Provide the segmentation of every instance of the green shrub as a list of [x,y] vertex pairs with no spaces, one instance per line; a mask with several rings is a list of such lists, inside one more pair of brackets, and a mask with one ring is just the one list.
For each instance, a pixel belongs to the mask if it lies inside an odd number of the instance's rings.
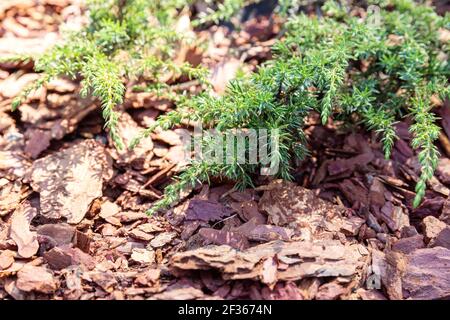
[[[304,119],[312,109],[319,112],[324,124],[331,117],[342,119],[351,124],[355,119],[380,134],[385,154],[388,158],[396,138],[394,122],[409,114],[414,121],[410,129],[413,135],[412,147],[419,150],[418,157],[422,172],[416,187],[415,207],[419,204],[425,193],[426,183],[432,176],[438,160],[438,152],[434,142],[440,133],[430,101],[433,95],[438,95],[443,99],[449,95],[448,42],[440,40],[440,32],[450,28],[449,14],[441,18],[431,8],[409,0],[390,0],[368,1],[376,7],[369,7],[364,17],[351,14],[344,2],[327,1],[322,8],[324,15],[319,17],[293,13],[288,7],[302,1],[282,1],[276,12],[291,15],[284,26],[286,32],[273,48],[274,57],[251,75],[241,76],[230,84],[225,95],[218,97],[207,90],[198,96],[177,98],[177,109],[161,116],[154,125],[134,140],[132,147],[158,127],[168,129],[181,124],[183,120],[199,121],[206,127],[214,128],[220,132],[230,129],[276,129],[279,133],[279,148],[271,150],[270,157],[279,163],[278,177],[291,180],[290,172],[295,159],[303,159],[307,154],[303,129]],[[81,79],[82,93],[98,97],[101,102],[106,125],[113,140],[119,148],[123,147],[116,130],[118,117],[114,107],[123,101],[126,80],[135,78],[147,81],[149,90],[165,87],[158,77],[167,70],[204,79],[205,71],[187,64],[177,65],[172,61],[181,42],[192,41],[174,30],[180,12],[191,5],[194,0],[89,0],[90,22],[81,31],[68,35],[65,42],[35,60],[36,70],[42,72],[42,77],[13,101],[14,108],[24,101],[30,92],[58,76],[68,76]],[[177,200],[181,191],[213,177],[224,177],[236,181],[239,187],[251,186],[261,164],[239,164],[236,159],[230,163],[220,164],[195,159],[179,176],[175,183],[167,187],[165,197],[153,206],[153,211],[169,206]],[[194,21],[194,25],[228,18],[243,5],[255,1],[227,0]],[[204,138],[202,144],[209,148],[214,147],[214,141]]]
[[124,80],[135,79],[144,80],[150,83],[160,83],[159,78],[167,72],[173,72],[177,74],[185,74],[191,77],[201,77],[205,76],[205,70],[193,67],[187,63],[179,65],[174,62],[176,52],[181,44],[195,40],[184,33],[177,32],[175,28],[181,10],[190,4],[190,0],[88,0],[87,5],[90,22],[79,31],[66,34],[64,43],[56,46],[40,57],[32,57],[35,61],[35,70],[42,73],[41,78],[23,91],[13,102],[13,108],[17,108],[26,99],[30,92],[46,84],[49,80],[61,76],[67,76],[73,78],[81,78],[82,95],[91,95],[100,99],[102,106],[105,123],[110,135],[118,148],[124,148],[123,143],[117,133],[117,127],[118,115],[114,108],[123,101],[125,91]]
[[[155,125],[145,131],[135,142],[147,135],[158,126],[168,129],[186,119],[200,121],[206,126],[216,128],[219,132],[234,128],[257,128],[278,129],[280,136],[278,150],[272,150],[272,156],[278,159],[280,167],[278,176],[285,179],[291,179],[290,171],[294,158],[303,158],[307,153],[304,134],[302,130],[304,119],[311,110],[319,111],[323,123],[327,123],[329,117],[337,117],[348,122],[355,118],[380,134],[385,154],[388,158],[396,138],[394,126],[396,120],[410,114],[414,122],[410,129],[413,136],[412,147],[419,150],[418,156],[422,172],[416,187],[414,206],[418,206],[425,193],[426,183],[432,176],[437,163],[439,154],[434,142],[440,134],[430,100],[433,95],[438,95],[443,99],[449,95],[448,79],[449,67],[447,62],[448,44],[439,39],[440,29],[449,28],[449,15],[441,18],[429,7],[407,0],[378,1],[378,7],[371,7],[365,18],[349,15],[345,7],[334,2],[327,2],[323,7],[325,16],[321,18],[311,17],[301,14],[290,18],[286,26],[286,34],[273,48],[274,58],[263,66],[255,73],[232,82],[224,96],[219,97],[206,93],[188,100],[174,111],[162,116]],[[225,177],[238,182],[241,187],[252,186],[252,179],[260,169],[261,165],[232,163],[220,164],[196,160],[178,177],[178,181],[167,187],[164,199],[155,204],[152,211],[168,206],[179,198],[180,191],[201,181],[207,181],[211,177]],[[214,141],[209,141],[205,138],[204,144],[213,147]]]

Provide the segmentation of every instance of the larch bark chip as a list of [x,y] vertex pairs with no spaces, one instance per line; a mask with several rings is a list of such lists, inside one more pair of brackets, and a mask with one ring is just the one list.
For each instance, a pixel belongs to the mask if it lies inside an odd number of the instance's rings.
[[93,140],[85,140],[63,150],[38,160],[33,163],[31,179],[31,184],[34,190],[40,194],[40,214],[47,218],[54,219],[66,218],[68,223],[73,224],[79,223],[84,217],[87,212],[89,207],[93,200],[102,196],[103,179],[110,175],[110,169],[108,160],[103,147]]

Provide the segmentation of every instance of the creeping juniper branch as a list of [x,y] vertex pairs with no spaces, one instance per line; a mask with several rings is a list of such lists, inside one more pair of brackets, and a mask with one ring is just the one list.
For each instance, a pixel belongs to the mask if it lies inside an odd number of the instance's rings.
[[[449,67],[445,57],[449,55],[448,44],[439,39],[439,28],[449,28],[448,16],[440,17],[429,7],[417,4],[411,0],[390,0],[386,1],[368,1],[380,5],[377,10],[363,17],[350,15],[345,6],[338,6],[327,0],[324,8],[325,16],[319,19],[301,14],[289,18],[284,37],[273,48],[274,57],[255,73],[231,83],[224,96],[219,97],[206,93],[189,101],[189,107],[173,111],[168,117],[162,117],[144,135],[158,126],[167,127],[186,117],[222,131],[232,128],[242,129],[277,128],[280,137],[277,149],[271,151],[271,156],[279,161],[278,176],[289,179],[294,158],[306,156],[305,139],[302,129],[304,119],[310,110],[318,110],[324,123],[332,116],[347,117],[348,122],[355,115],[369,128],[380,134],[385,156],[389,157],[396,138],[394,123],[409,113],[414,122],[410,129],[413,134],[412,147],[417,150],[422,173],[416,187],[417,194],[413,205],[418,206],[425,193],[426,181],[430,179],[437,164],[438,152],[433,142],[438,137],[439,131],[429,100],[433,94],[449,95],[448,83]],[[166,189],[166,197],[155,205],[154,210],[164,208],[172,203],[180,190],[199,181],[205,181],[212,176],[222,176],[240,182],[241,188],[252,184],[252,179],[260,165],[237,165],[235,160],[220,166],[197,160],[178,177],[177,182]]]
[[[63,76],[75,79],[81,78],[82,86],[82,94],[91,94],[100,100],[106,127],[115,144],[119,148],[123,147],[117,131],[118,114],[115,110],[117,106],[122,103],[125,90],[124,83],[127,79],[139,79],[144,80],[148,83],[158,83],[160,74],[168,70],[178,75],[186,74],[190,77],[206,78],[203,68],[196,68],[186,63],[179,65],[173,62],[176,54],[176,49],[184,42],[193,41],[187,35],[176,31],[176,23],[182,9],[192,4],[192,0],[178,0],[174,1],[158,0],[87,0],[90,22],[78,32],[66,34],[62,44],[57,45],[39,57],[33,57],[35,61],[35,70],[42,73],[41,78],[26,88],[13,102],[14,109],[24,102],[32,91],[46,84],[49,80]],[[26,56],[8,57],[8,61],[31,59]]]

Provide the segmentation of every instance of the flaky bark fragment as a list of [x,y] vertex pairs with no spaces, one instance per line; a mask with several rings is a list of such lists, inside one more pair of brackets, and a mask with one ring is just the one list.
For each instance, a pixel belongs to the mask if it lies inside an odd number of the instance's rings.
[[[268,214],[268,222],[278,226],[287,227],[300,232],[303,240],[312,240],[321,238],[321,234],[339,232],[345,219],[341,216],[344,209],[320,198],[315,192],[292,183],[280,180],[275,180],[271,184],[258,188],[265,191],[259,202],[259,209]],[[358,226],[355,226],[353,233],[357,232]],[[359,226],[365,221],[361,221],[357,223]],[[347,224],[352,224],[350,220]]]
[[255,246],[243,251],[239,251],[225,245],[219,246],[211,246],[175,254],[172,258],[171,263],[173,271],[190,270],[204,270],[215,269],[222,273],[223,279],[266,279],[264,263],[269,258],[275,257],[289,267],[278,268],[277,280],[297,280],[307,277],[326,277],[353,276],[361,265],[362,256],[358,249],[359,245],[343,245],[338,241],[330,240],[312,242],[299,241],[287,243],[280,241],[275,241]]
[[15,211],[11,219],[10,232],[10,237],[16,244],[18,248],[18,252],[21,257],[25,258],[29,258],[36,254],[39,248],[39,244],[37,240],[36,232],[30,231],[30,226],[31,220],[35,217],[37,213],[36,209],[28,205],[30,204],[26,204],[21,207]]
[[90,205],[93,200],[102,196],[103,179],[110,177],[111,169],[104,150],[102,146],[93,140],[85,140],[69,148],[35,161],[32,168],[31,183],[33,190],[40,193],[40,213],[44,216],[48,218],[58,219],[62,217],[67,218],[68,223],[73,224],[79,223],[84,217]]
[[390,299],[392,300],[405,299],[432,299],[446,299],[450,297],[450,250],[442,247],[435,247],[433,248],[424,248],[418,249],[408,254],[404,254],[392,251],[379,255],[380,265],[382,265],[380,274],[382,282]]

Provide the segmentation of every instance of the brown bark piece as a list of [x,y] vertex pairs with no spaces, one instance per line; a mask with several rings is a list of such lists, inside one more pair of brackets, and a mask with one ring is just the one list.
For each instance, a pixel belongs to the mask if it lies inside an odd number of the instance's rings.
[[41,209],[40,214],[48,218],[58,219],[62,217],[66,218],[69,224],[77,224],[82,220],[87,212],[90,205],[93,200],[102,196],[103,178],[108,175],[109,167],[105,152],[102,146],[93,140],[85,140],[68,148],[34,162],[32,169],[31,184],[34,190],[40,193],[40,203]]
[[261,262],[276,255],[280,261],[288,261],[288,268],[278,269],[278,280],[297,280],[307,277],[324,277],[351,276],[355,274],[360,266],[361,253],[358,249],[358,245],[344,246],[339,241],[329,240],[327,241],[308,242],[300,241],[287,243],[280,241],[276,241],[258,245],[242,251],[238,251],[226,245],[218,246],[211,246],[175,254],[172,258],[171,265],[174,271],[181,270],[202,270],[215,269],[222,273],[223,279],[257,279],[262,277]]
[[22,207],[15,211],[13,215],[11,220],[10,233],[10,238],[17,244],[18,250],[19,255],[24,258],[29,258],[36,254],[39,248],[39,244],[37,240],[36,232],[30,231],[30,226],[31,220],[37,215],[37,210],[33,208],[28,205],[23,205]]

